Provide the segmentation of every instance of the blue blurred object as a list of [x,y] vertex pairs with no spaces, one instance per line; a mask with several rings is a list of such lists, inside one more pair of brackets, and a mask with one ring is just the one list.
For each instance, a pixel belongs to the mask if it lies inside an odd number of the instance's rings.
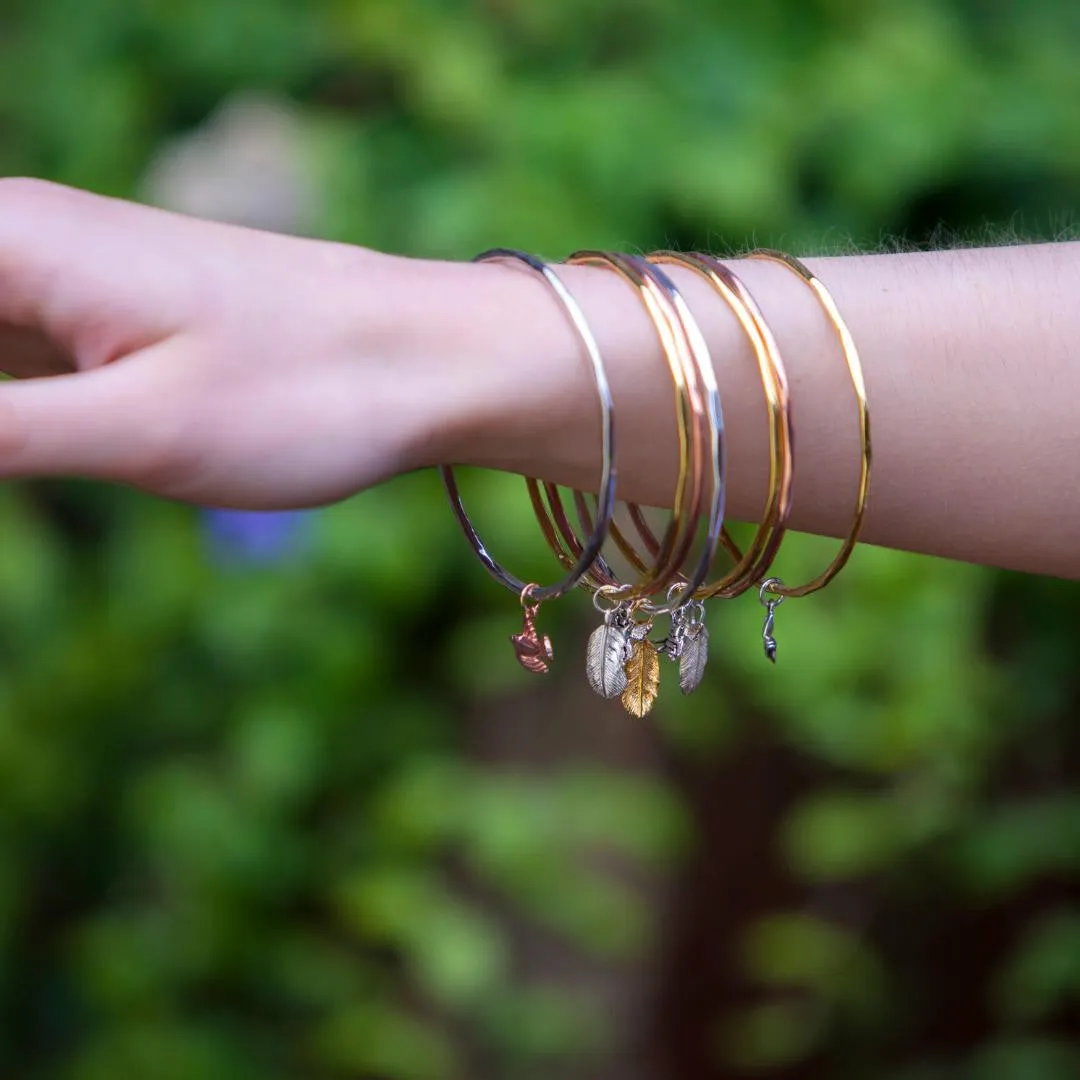
[[214,560],[227,564],[251,564],[264,565],[278,563],[297,557],[306,548],[312,511],[254,511],[219,509],[206,509],[202,512],[205,531]]

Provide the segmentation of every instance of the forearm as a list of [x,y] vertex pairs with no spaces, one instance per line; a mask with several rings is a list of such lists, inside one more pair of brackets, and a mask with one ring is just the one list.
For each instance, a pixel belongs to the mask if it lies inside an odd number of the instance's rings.
[[[982,250],[806,260],[831,289],[859,345],[872,409],[875,471],[863,539],[886,546],[1053,575],[1080,577],[1080,483],[1076,478],[1080,361],[1074,356],[1080,337],[1080,244],[1062,244]],[[468,335],[472,394],[443,446],[458,461],[513,470],[583,487],[595,487],[599,469],[599,411],[588,368],[572,331],[551,297],[530,274],[499,266],[460,268],[459,332]],[[839,536],[849,529],[860,457],[854,398],[836,338],[809,290],[779,266],[741,261],[733,266],[757,298],[776,334],[789,373],[796,444],[793,528]],[[589,316],[605,355],[614,390],[619,428],[620,494],[649,504],[666,505],[676,484],[673,394],[654,331],[631,290],[603,270],[567,267],[560,271]],[[729,516],[754,520],[765,498],[767,455],[764,397],[751,350],[727,308],[693,275],[679,274],[679,282],[708,339],[722,394],[729,437]]]

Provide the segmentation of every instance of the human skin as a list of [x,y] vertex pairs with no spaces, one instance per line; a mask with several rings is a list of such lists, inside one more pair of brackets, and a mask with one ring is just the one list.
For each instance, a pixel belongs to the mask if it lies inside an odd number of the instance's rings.
[[[339,499],[403,472],[447,461],[505,469],[588,488],[599,481],[600,416],[588,365],[565,315],[536,276],[516,266],[411,260],[341,245],[214,224],[31,180],[1,179],[0,184],[0,369],[21,378],[0,385],[0,476],[78,475],[133,485],[163,496],[209,505],[255,508],[311,506]],[[1080,243],[807,260],[833,294],[860,348],[872,413],[875,471],[863,538],[871,543],[1055,576],[1080,577],[1079,425]],[[733,261],[774,328],[790,377],[796,440],[793,528],[840,537],[850,527],[859,457],[855,404],[835,335],[809,290],[782,266]],[[603,268],[563,267],[558,270],[588,316],[605,355],[619,422],[619,493],[644,503],[666,505],[675,487],[674,395],[655,332],[631,289]],[[753,520],[764,503],[767,455],[764,397],[751,350],[729,311],[692,272],[673,271],[709,342],[728,424],[730,516]]]

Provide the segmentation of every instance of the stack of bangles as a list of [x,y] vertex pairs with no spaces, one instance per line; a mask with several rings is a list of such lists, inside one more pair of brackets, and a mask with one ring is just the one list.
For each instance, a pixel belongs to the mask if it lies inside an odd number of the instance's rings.
[[[602,471],[597,495],[592,504],[581,491],[572,492],[573,522],[558,486],[527,478],[525,482],[543,535],[566,574],[552,585],[519,580],[492,557],[467,515],[450,465],[441,470],[454,512],[487,572],[520,599],[524,626],[511,639],[518,660],[529,672],[546,673],[554,656],[550,639],[536,629],[539,606],[579,588],[589,591],[603,622],[589,637],[585,666],[588,683],[602,698],[620,698],[629,713],[644,717],[658,696],[661,656],[678,665],[679,689],[688,695],[701,683],[709,652],[704,603],[713,598],[733,598],[755,587],[766,613],[762,638],[766,657],[775,663],[776,643],[773,633],[776,608],[787,598],[807,596],[828,584],[845,565],[860,535],[869,490],[871,451],[868,402],[857,348],[837,306],[821,281],[800,260],[781,252],[760,249],[746,257],[779,263],[812,290],[836,333],[856,399],[861,448],[861,465],[852,527],[833,561],[815,579],[793,588],[769,573],[784,536],[792,499],[794,458],[788,379],[775,338],[749,290],[729,268],[710,256],[660,251],[646,257],[589,251],[572,254],[567,263],[602,267],[619,276],[642,302],[659,338],[674,386],[678,436],[678,478],[667,529],[658,538],[639,505],[627,504],[625,528],[616,524],[616,439],[613,401],[601,352],[584,314],[552,266],[518,250],[496,249],[477,256],[477,261],[517,261],[537,273],[561,304],[590,363],[602,413]],[[680,266],[699,274],[735,316],[750,341],[758,366],[768,408],[769,483],[762,520],[744,553],[735,545],[724,524],[726,459],[723,414],[712,361],[703,335],[665,267]],[[638,579],[621,582],[602,552],[609,538]],[[709,580],[720,547],[732,558],[733,567],[717,579]],[[667,636],[650,638],[657,618],[668,619]],[[699,553],[692,552],[703,519],[705,538]]]

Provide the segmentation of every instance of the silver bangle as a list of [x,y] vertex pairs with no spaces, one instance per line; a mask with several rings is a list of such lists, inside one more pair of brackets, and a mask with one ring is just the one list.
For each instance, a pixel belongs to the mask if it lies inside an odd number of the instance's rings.
[[[545,659],[550,660],[550,641],[538,639],[530,620],[540,603],[566,595],[578,585],[601,553],[616,505],[616,442],[613,398],[599,346],[578,303],[552,268],[532,255],[512,249],[493,249],[476,256],[475,262],[517,260],[540,274],[559,301],[575,330],[589,359],[600,402],[602,426],[602,467],[595,525],[576,560],[562,579],[548,585],[527,583],[510,572],[493,557],[466,512],[452,466],[443,464],[440,469],[453,511],[477,557],[495,580],[519,596],[526,613],[525,643],[514,641],[519,661],[530,670],[547,671]],[[539,661],[531,652],[539,649]]]

